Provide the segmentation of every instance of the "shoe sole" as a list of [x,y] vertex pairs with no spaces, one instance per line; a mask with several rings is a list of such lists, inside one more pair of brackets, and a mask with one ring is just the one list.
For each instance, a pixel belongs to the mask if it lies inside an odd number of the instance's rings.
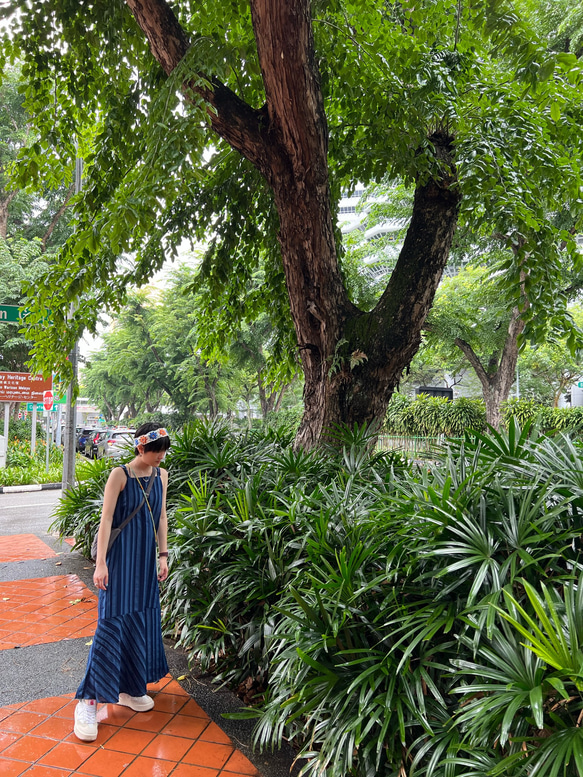
[[141,707],[135,706],[129,703],[118,700],[118,705],[127,707],[137,712],[146,712],[151,711],[154,707],[154,703],[150,706],[145,707]]
[[75,726],[74,730],[74,734],[80,741],[87,742],[95,741],[96,737],[97,739],[97,734],[94,736],[90,736],[79,734]]

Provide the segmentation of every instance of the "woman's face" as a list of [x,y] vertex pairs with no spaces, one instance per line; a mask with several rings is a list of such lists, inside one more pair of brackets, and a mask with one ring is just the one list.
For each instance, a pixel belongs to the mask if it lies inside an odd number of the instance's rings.
[[144,446],[140,445],[138,449],[140,452],[142,460],[145,465],[155,467],[159,466],[166,456],[167,450],[157,451],[144,451]]

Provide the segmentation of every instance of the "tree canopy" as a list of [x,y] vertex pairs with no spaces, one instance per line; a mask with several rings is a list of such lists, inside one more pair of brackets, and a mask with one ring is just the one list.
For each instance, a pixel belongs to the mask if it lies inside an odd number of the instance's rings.
[[[309,447],[336,421],[367,423],[381,418],[401,374],[419,346],[421,331],[447,259],[460,214],[479,228],[502,234],[514,247],[502,269],[517,302],[526,287],[530,305],[521,311],[526,328],[537,329],[540,309],[557,321],[564,313],[567,298],[556,292],[565,251],[576,261],[573,233],[581,221],[582,102],[576,3],[563,2],[563,19],[573,22],[563,34],[549,17],[549,4],[516,0],[389,3],[379,0],[235,0],[231,3],[97,0],[81,5],[70,0],[50,0],[41,4],[15,3],[4,13],[11,26],[4,36],[4,56],[21,60],[28,106],[39,138],[20,158],[15,180],[28,186],[57,185],[69,177],[75,137],[86,162],[85,189],[76,202],[76,230],[34,303],[38,322],[47,306],[55,311],[52,328],[37,329],[35,359],[45,370],[62,361],[82,325],[94,325],[100,309],[120,302],[129,283],[142,283],[170,257],[184,237],[213,237],[202,270],[209,328],[215,318],[223,329],[266,311],[279,335],[280,351],[301,360],[305,378],[305,412],[297,443]],[[361,310],[350,300],[342,272],[342,246],[335,220],[340,191],[356,183],[380,179],[401,176],[415,191],[409,228],[389,282],[372,311]],[[562,224],[547,218],[555,202],[564,203]],[[79,300],[74,325],[66,320],[71,297]],[[265,280],[256,288],[250,282],[259,266]]]

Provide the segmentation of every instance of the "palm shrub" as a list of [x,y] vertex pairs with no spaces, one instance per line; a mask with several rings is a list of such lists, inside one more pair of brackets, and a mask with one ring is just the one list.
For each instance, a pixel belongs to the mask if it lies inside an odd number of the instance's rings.
[[[259,718],[255,740],[264,747],[278,743],[284,735],[297,742],[308,773],[364,774],[485,775],[491,768],[507,774],[528,773],[517,753],[521,747],[507,733],[530,734],[540,668],[504,626],[498,610],[508,606],[504,594],[510,592],[521,606],[530,607],[524,588],[544,578],[569,586],[581,531],[575,503],[582,497],[578,471],[566,480],[546,477],[554,462],[541,466],[546,455],[539,448],[542,443],[551,457],[568,458],[574,451],[567,442],[542,440],[511,425],[509,435],[476,435],[448,449],[430,473],[403,471],[392,489],[367,490],[358,496],[359,517],[341,533],[336,526],[334,536],[341,541],[332,554],[326,542],[316,545],[303,574],[282,596],[276,608],[275,627],[269,638],[270,692],[262,709],[251,713]],[[488,686],[488,702],[499,712],[483,720],[483,708],[471,701],[483,698],[483,678],[477,659],[497,655],[514,667],[518,685],[521,671],[534,677],[529,691],[513,701],[509,730],[507,682]],[[348,498],[348,516],[354,508]]]
[[89,558],[91,546],[99,525],[105,485],[113,464],[112,459],[102,458],[92,462],[78,463],[76,470],[77,481],[76,485],[64,491],[60,500],[53,513],[54,520],[49,530],[58,532],[60,537],[75,536],[75,548]]
[[[164,596],[164,619],[168,631],[200,661],[205,669],[220,666],[219,677],[235,683],[246,677],[267,674],[266,635],[272,632],[275,614],[274,608],[281,596],[304,571],[313,553],[325,541],[331,552],[342,547],[341,525],[328,526],[332,516],[338,521],[338,504],[345,500],[345,488],[339,488],[338,476],[341,471],[346,479],[359,469],[359,455],[383,471],[377,478],[384,486],[387,466],[404,466],[400,457],[370,457],[368,439],[358,451],[354,445],[346,450],[343,458],[331,454],[293,452],[289,436],[282,436],[271,429],[254,430],[246,435],[226,435],[220,428],[220,446],[202,429],[190,431],[196,436],[197,464],[191,469],[187,492],[182,494],[180,506],[176,513],[176,532],[173,542],[172,574]],[[323,502],[330,497],[324,487],[335,480],[334,497],[326,508]],[[363,497],[370,483],[359,486]]]

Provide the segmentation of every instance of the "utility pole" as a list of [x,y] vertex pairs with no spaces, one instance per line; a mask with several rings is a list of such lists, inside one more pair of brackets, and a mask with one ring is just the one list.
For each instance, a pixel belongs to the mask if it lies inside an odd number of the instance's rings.
[[[76,430],[76,401],[73,396],[78,373],[78,340],[74,345],[69,357],[72,368],[72,380],[67,389],[66,406],[66,421],[64,431],[64,446],[62,488],[64,491],[74,486],[75,482]],[[83,164],[82,159],[77,157],[75,163],[75,193],[79,194],[82,188],[82,176]],[[73,303],[71,305],[71,316],[74,311]]]

